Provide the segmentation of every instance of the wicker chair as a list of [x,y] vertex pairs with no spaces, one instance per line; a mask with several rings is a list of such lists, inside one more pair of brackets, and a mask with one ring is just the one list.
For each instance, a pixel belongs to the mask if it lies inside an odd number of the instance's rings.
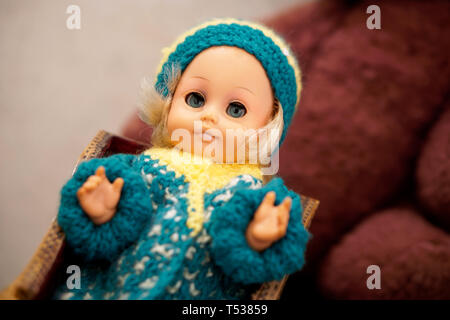
[[[64,233],[57,223],[55,218],[48,231],[29,263],[12,284],[0,293],[0,299],[10,299],[14,300],[19,299],[46,299],[50,297],[55,285],[58,275],[61,275],[65,259],[68,259]],[[82,161],[94,158],[106,157],[118,153],[124,153],[137,154],[147,149],[149,145],[117,136],[101,130],[97,134],[80,156],[74,169],[74,173],[79,163]],[[255,291],[249,298],[253,300],[276,300],[280,298],[283,289],[288,277],[286,276],[280,281],[273,281],[264,283],[255,287]],[[320,201],[301,195],[303,210],[302,222],[308,228]]]

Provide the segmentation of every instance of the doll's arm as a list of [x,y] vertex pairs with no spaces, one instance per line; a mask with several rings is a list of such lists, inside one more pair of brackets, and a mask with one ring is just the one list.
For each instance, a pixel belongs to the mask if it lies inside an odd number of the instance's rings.
[[[212,238],[211,252],[216,264],[221,267],[223,271],[235,281],[243,284],[260,283],[273,280],[280,280],[284,275],[293,273],[301,268],[304,263],[304,255],[307,242],[311,236],[303,226],[301,216],[302,210],[300,198],[295,192],[289,190],[285,187],[281,178],[276,178],[260,189],[239,189],[228,202],[215,209],[211,216],[211,222],[209,228],[209,232]],[[276,195],[275,205],[279,205],[288,196],[292,198],[289,221],[285,235],[265,250],[258,251],[251,248],[245,235],[248,227],[265,196],[270,191],[274,191]]]
[[[65,233],[68,244],[74,251],[86,260],[112,260],[124,249],[136,240],[149,218],[153,210],[150,195],[146,184],[138,168],[133,167],[137,157],[132,155],[119,154],[106,158],[94,159],[81,163],[74,175],[61,190],[61,198],[57,221]],[[104,224],[96,225],[83,210],[77,197],[77,192],[86,181],[88,177],[92,176],[100,166],[104,167],[108,180],[113,181],[120,177],[124,180],[119,202],[113,218]]]

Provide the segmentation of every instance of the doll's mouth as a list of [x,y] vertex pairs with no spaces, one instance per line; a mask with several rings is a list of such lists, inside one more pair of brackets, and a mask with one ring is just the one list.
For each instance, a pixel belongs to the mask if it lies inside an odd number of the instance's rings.
[[215,138],[214,136],[206,132],[202,133],[202,140],[206,142],[209,142],[213,140],[213,138]]
[[204,142],[210,142],[217,138],[216,135],[209,133],[211,132],[203,131],[205,132],[201,132],[195,133],[196,136]]

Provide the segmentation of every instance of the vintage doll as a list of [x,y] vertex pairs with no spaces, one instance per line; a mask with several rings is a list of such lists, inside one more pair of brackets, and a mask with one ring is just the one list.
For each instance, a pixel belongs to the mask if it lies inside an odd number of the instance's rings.
[[[154,127],[152,139],[153,147],[138,155],[119,154],[82,163],[62,190],[58,221],[65,233],[69,248],[82,259],[81,272],[81,289],[68,289],[63,282],[54,295],[55,299],[238,299],[246,296],[248,285],[278,279],[303,267],[306,244],[310,236],[302,224],[300,196],[285,187],[281,178],[275,178],[263,185],[262,162],[250,162],[254,150],[248,135],[242,143],[229,143],[249,128],[259,145],[272,146],[267,154],[273,155],[283,140],[298,103],[301,85],[297,62],[285,42],[271,30],[253,23],[232,19],[215,19],[186,32],[165,52],[154,85],[144,84],[143,117]],[[236,136],[227,136],[228,131],[239,132]],[[245,150],[244,156],[237,150],[243,146]],[[264,158],[264,151],[259,151],[260,160]],[[276,135],[262,135],[269,130]]]

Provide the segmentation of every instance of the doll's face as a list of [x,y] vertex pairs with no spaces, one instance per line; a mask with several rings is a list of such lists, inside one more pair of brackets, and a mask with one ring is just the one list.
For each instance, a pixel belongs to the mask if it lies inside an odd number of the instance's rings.
[[[239,136],[244,130],[263,128],[271,119],[273,110],[274,100],[270,82],[260,62],[252,55],[236,47],[221,46],[208,48],[196,56],[184,71],[176,88],[168,116],[167,127],[173,144],[185,151],[215,158],[216,161],[225,161],[225,156],[233,155],[233,159],[236,160],[236,152],[239,144],[233,134]],[[217,150],[222,150],[218,154]]]

